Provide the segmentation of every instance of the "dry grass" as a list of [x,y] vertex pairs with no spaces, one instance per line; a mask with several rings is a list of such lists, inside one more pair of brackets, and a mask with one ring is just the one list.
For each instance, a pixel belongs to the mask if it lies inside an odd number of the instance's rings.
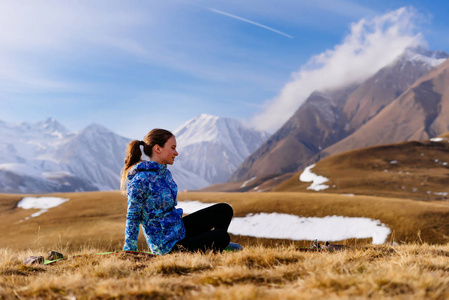
[[[394,246],[367,246],[369,240],[343,240],[351,249],[343,252],[323,253],[298,251],[295,247],[309,245],[304,241],[269,240],[237,236],[231,239],[245,245],[243,252],[218,254],[176,253],[161,257],[144,257],[126,254],[102,256],[94,255],[78,257],[45,266],[26,266],[22,264],[23,258],[33,255],[45,255],[49,249],[56,250],[70,256],[82,253],[93,253],[122,248],[126,213],[126,199],[117,192],[87,193],[54,194],[59,197],[70,198],[68,202],[28,221],[19,221],[34,212],[15,207],[23,195],[0,195],[0,228],[2,235],[0,242],[0,299],[26,299],[31,298],[48,299],[106,299],[110,298],[133,299],[141,298],[164,299],[238,299],[388,298],[407,299],[413,298],[444,299],[449,298],[449,226],[447,222],[449,207],[446,202],[426,202],[391,198],[360,196],[351,197],[333,194],[290,192],[266,193],[180,193],[179,200],[199,200],[203,202],[226,202],[232,204],[236,216],[244,216],[249,213],[274,212],[320,217],[328,215],[367,217],[380,220],[391,228],[394,233],[388,239],[389,244],[399,242]],[[139,239],[139,250],[147,250],[144,240]]]
[[[204,202],[227,202],[233,206],[236,217],[242,217],[250,213],[273,212],[292,214],[306,217],[335,215],[353,217],[364,217],[379,220],[391,228],[392,232],[387,241],[402,243],[426,242],[430,244],[445,244],[449,242],[449,202],[427,202],[390,198],[362,196],[350,197],[336,194],[289,192],[253,193],[189,193],[179,193],[179,200],[198,200]],[[20,209],[15,206],[24,195],[0,195],[0,231],[2,235],[0,242],[0,248],[11,247],[15,249],[67,248],[71,251],[80,251],[84,244],[105,251],[123,247],[126,212],[126,199],[118,192],[93,192],[83,193],[54,194],[54,196],[70,198],[69,201],[35,218],[19,222],[36,211]],[[231,240],[246,245],[262,244],[273,246],[291,242],[285,240],[265,239],[237,236],[233,236]],[[348,240],[340,242],[350,245],[362,245],[371,240]],[[142,232],[139,238],[139,249],[148,250]],[[297,246],[310,245],[308,241],[296,241]]]
[[[251,246],[246,248],[241,252],[216,254],[212,253],[200,254],[179,253],[158,257],[138,257],[128,254],[74,258],[51,265],[43,266],[26,266],[21,263],[24,257],[31,255],[44,255],[46,251],[17,251],[11,248],[0,249],[0,299],[40,298],[53,299],[106,299],[111,298],[134,299],[140,298],[169,299],[312,299],[320,298],[339,299],[355,298],[436,299],[447,299],[449,295],[449,245],[408,244],[395,246],[375,246],[356,248],[342,252],[324,253],[298,251],[294,246],[274,247]],[[99,249],[88,248],[85,252],[95,252]]]

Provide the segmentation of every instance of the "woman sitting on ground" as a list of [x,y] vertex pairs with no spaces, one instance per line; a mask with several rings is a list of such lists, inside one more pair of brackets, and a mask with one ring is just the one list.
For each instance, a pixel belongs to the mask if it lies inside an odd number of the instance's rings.
[[125,162],[121,177],[121,190],[127,194],[128,202],[124,250],[131,251],[137,251],[137,241],[139,233],[139,227],[141,223],[147,243],[153,254],[163,255],[176,250],[203,251],[211,250],[216,251],[223,251],[230,243],[230,237],[227,231],[233,215],[233,210],[228,204],[222,203],[203,209],[184,217],[182,208],[174,208],[177,204],[177,186],[172,177],[171,173],[167,168],[167,164],[173,164],[177,153],[175,136],[169,131],[162,129],[153,129],[145,137],[143,141],[134,140],[128,145]]

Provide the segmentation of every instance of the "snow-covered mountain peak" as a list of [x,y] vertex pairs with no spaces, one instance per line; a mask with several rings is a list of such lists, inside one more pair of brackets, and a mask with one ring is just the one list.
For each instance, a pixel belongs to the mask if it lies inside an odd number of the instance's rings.
[[216,183],[226,181],[232,173],[245,158],[258,148],[268,137],[267,133],[261,132],[248,128],[235,119],[219,117],[205,114],[201,114],[187,122],[173,132],[176,136],[179,155],[178,164],[184,169],[199,175],[210,183]]
[[182,150],[184,148],[190,145],[207,142],[213,142],[219,144],[224,144],[228,145],[235,142],[235,137],[244,133],[258,133],[263,139],[267,137],[268,133],[263,133],[246,127],[246,126],[235,119],[215,116],[206,114],[201,114],[187,122],[173,132],[177,139],[178,149]]
[[31,127],[48,135],[53,136],[58,138],[62,138],[70,132],[61,124],[53,118],[49,118],[44,121],[40,121],[36,123],[31,125]]
[[422,63],[427,65],[432,68],[437,66],[444,62],[449,56],[446,52],[442,51],[434,51],[428,50],[422,47],[415,48],[410,48],[406,49],[405,53],[399,58],[404,61],[409,61],[415,63]]
[[71,134],[65,127],[52,118],[34,123],[23,122],[19,124],[12,124],[4,122],[0,122],[0,137],[2,141],[2,145],[0,145],[0,163],[8,162],[13,163],[21,163],[27,160],[34,159],[40,159],[51,154],[54,149],[67,141]]
[[18,136],[26,136],[27,141],[38,140],[45,143],[46,142],[57,140],[64,138],[66,135],[70,134],[69,130],[53,118],[49,118],[45,120],[33,123],[23,122],[17,125],[15,124],[10,124],[3,122],[0,125],[3,129],[13,133]]
[[203,120],[207,122],[212,121],[212,122],[219,119],[219,117],[217,116],[212,115],[208,114],[203,114],[205,113],[201,114],[196,118],[202,120]]
[[96,123],[93,123],[89,125],[78,134],[77,138],[79,139],[83,139],[101,141],[107,144],[109,139],[114,139],[118,137],[122,139],[126,139],[126,138],[119,136],[109,129],[101,125]]
[[187,122],[173,132],[177,140],[178,148],[182,148],[192,144],[194,144],[206,141],[211,141],[217,139],[218,135],[218,131],[216,125],[220,117],[205,114],[201,114]]
[[108,133],[112,132],[112,131],[101,125],[96,123],[92,123],[86,127],[82,132],[89,132],[104,133]]
[[54,119],[55,118],[50,117],[50,118],[45,119],[47,120],[37,122],[36,125],[40,125],[43,128],[52,128],[54,129],[59,128],[65,130],[66,130],[64,126]]

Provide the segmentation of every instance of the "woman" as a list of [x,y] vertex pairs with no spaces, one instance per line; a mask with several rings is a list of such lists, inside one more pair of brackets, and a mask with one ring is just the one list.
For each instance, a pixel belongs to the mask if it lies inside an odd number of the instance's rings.
[[145,136],[143,141],[135,140],[128,145],[127,155],[121,177],[121,190],[127,194],[128,204],[124,250],[137,251],[137,240],[139,232],[139,227],[141,223],[148,246],[154,254],[163,255],[175,250],[184,249],[190,251],[223,251],[230,243],[230,238],[227,230],[233,215],[233,209],[227,204],[221,203],[196,212],[183,218],[183,210],[176,207],[177,187],[166,164],[173,164],[175,159],[178,154],[176,150],[176,139],[172,133],[163,129],[154,129]]

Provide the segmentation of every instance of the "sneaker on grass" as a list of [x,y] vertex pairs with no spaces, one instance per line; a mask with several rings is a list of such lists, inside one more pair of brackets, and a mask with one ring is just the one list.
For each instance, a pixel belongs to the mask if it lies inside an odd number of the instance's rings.
[[243,250],[242,246],[236,243],[232,243],[232,242],[223,250],[225,251],[232,252],[239,251]]

